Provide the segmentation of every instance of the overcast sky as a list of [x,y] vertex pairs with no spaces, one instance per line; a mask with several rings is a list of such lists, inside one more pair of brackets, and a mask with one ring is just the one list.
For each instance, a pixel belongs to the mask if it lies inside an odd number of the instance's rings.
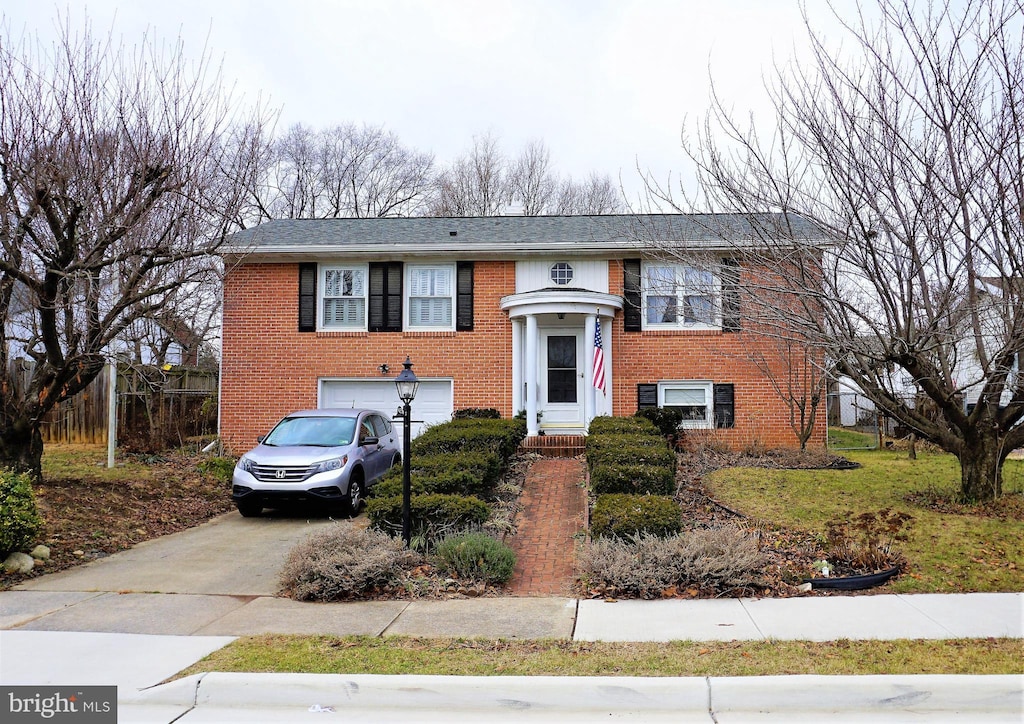
[[489,132],[498,137],[505,152],[512,155],[526,142],[539,137],[548,145],[556,171],[582,178],[593,170],[620,178],[633,195],[640,187],[636,167],[650,170],[661,179],[686,167],[679,146],[684,120],[697,121],[707,108],[709,72],[723,94],[743,110],[759,105],[763,74],[770,71],[774,58],[785,61],[806,44],[798,0],[520,0],[500,2],[489,0],[294,0],[271,2],[260,0],[100,0],[54,4],[41,0],[5,0],[1,9],[12,32],[54,37],[58,7],[77,27],[88,14],[97,33],[111,28],[131,46],[148,27],[158,38],[182,37],[190,54],[198,55],[206,44],[224,63],[224,75],[251,99],[261,93],[281,112],[281,127],[300,122],[317,128],[348,121],[386,126],[412,147],[434,153],[438,163],[448,162],[467,149],[473,136]]

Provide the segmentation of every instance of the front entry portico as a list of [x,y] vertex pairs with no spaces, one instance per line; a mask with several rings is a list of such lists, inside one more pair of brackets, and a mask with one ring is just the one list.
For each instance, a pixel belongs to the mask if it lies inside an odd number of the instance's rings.
[[[621,297],[596,292],[558,289],[527,292],[508,296],[502,299],[501,306],[509,315],[512,325],[512,358],[513,408],[516,413],[525,412],[528,435],[549,434],[584,434],[591,418],[604,414],[611,414],[612,400],[611,320],[623,304]],[[595,389],[593,377],[596,329],[600,323],[605,374],[604,390]]]

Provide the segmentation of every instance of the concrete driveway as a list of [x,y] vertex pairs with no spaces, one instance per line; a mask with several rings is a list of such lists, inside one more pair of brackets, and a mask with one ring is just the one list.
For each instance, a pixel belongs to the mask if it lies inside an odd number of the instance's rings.
[[[328,518],[274,517],[243,518],[235,511],[216,518],[198,527],[138,544],[132,548],[69,570],[36,578],[18,586],[18,590],[77,592],[166,593],[241,596],[274,596],[278,590],[278,576],[290,550],[309,535],[336,523]],[[363,524],[361,519],[343,524]]]

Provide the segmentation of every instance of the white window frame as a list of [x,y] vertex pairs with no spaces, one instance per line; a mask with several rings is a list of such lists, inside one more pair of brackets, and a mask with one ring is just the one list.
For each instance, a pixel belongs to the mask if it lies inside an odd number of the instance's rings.
[[[642,329],[653,329],[720,330],[722,326],[721,311],[721,277],[716,269],[707,269],[697,264],[649,262],[645,261],[641,268]],[[650,286],[650,275],[653,268],[665,268],[671,270],[675,284],[676,322],[650,322],[648,317],[650,307],[648,299],[652,296],[659,297],[668,295],[654,293]],[[685,305],[687,296],[710,297],[712,312],[711,322],[685,322]],[[688,270],[701,274],[711,274],[711,291],[694,287],[688,287],[686,283]]]
[[[457,272],[455,263],[426,263],[410,264],[406,263],[405,268],[405,275],[403,289],[403,319],[404,329],[411,331],[455,331],[457,313],[456,304]],[[415,272],[424,269],[447,270],[449,277],[449,296],[436,295],[432,298],[448,299],[450,307],[450,325],[426,325],[414,323],[412,317],[413,299],[426,297],[415,297],[412,293],[412,277]]]
[[711,429],[715,428],[714,409],[714,385],[712,381],[702,380],[671,380],[658,382],[658,407],[675,407],[665,404],[666,392],[670,390],[702,390],[704,394],[706,412],[704,420],[683,420],[680,424],[680,428],[689,429]]
[[[329,264],[320,264],[318,270],[317,297],[317,328],[324,331],[366,331],[368,314],[368,295],[369,279],[368,264],[331,263]],[[333,271],[356,271],[362,274],[362,282],[363,292],[361,296],[354,295],[330,298],[351,299],[362,299],[362,319],[360,324],[327,324],[325,320],[325,308],[327,284],[327,274]]]

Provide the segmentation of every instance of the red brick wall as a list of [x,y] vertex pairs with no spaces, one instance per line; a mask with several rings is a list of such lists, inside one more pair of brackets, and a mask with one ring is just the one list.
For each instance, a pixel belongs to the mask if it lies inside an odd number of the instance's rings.
[[[228,451],[239,455],[282,416],[296,409],[317,407],[318,379],[325,377],[379,377],[378,365],[388,363],[394,376],[408,354],[419,377],[453,377],[455,407],[495,407],[504,416],[511,415],[511,324],[499,305],[501,297],[515,293],[515,262],[489,261],[475,263],[474,326],[473,332],[331,333],[298,333],[297,328],[298,273],[296,264],[237,264],[225,278],[221,396],[221,431]],[[637,410],[637,384],[672,379],[708,380],[735,385],[736,428],[712,433],[732,446],[760,443],[770,446],[798,444],[789,422],[789,411],[747,355],[763,339],[749,332],[624,332],[621,313],[614,319],[612,335],[614,414],[631,415]],[[621,294],[623,277],[620,263],[609,267],[610,293]],[[823,411],[812,444],[824,445],[826,430]]]
[[[221,433],[229,451],[238,455],[253,445],[257,436],[266,433],[272,424],[292,410],[317,407],[318,380],[323,377],[380,377],[379,364],[388,363],[391,377],[401,371],[401,363],[409,354],[418,377],[454,377],[454,408],[495,407],[506,417],[511,414],[511,371],[508,358],[511,347],[511,325],[499,304],[500,298],[515,292],[515,262],[477,262],[474,269],[474,331],[466,332],[338,333],[298,333],[297,328],[298,273],[296,264],[243,264],[232,268],[225,278],[221,394]],[[475,376],[486,384],[467,384]]]
[[[780,354],[779,343],[752,332],[727,333],[718,331],[658,331],[625,332],[621,313],[613,321],[612,350],[614,370],[613,383],[613,406],[615,416],[633,415],[637,409],[637,385],[665,380],[707,380],[717,383],[732,383],[735,387],[735,427],[691,433],[712,436],[734,448],[761,443],[770,447],[796,447],[799,441],[790,424],[790,407],[777,395],[766,377],[751,360],[751,354],[760,350],[771,363],[771,368],[777,379],[784,379],[788,362]],[[819,419],[808,446],[824,446],[827,433],[824,398],[819,406]],[[621,264],[612,262],[609,267],[609,291],[613,294],[623,294],[623,273]],[[798,369],[803,361],[795,359],[794,363]]]

